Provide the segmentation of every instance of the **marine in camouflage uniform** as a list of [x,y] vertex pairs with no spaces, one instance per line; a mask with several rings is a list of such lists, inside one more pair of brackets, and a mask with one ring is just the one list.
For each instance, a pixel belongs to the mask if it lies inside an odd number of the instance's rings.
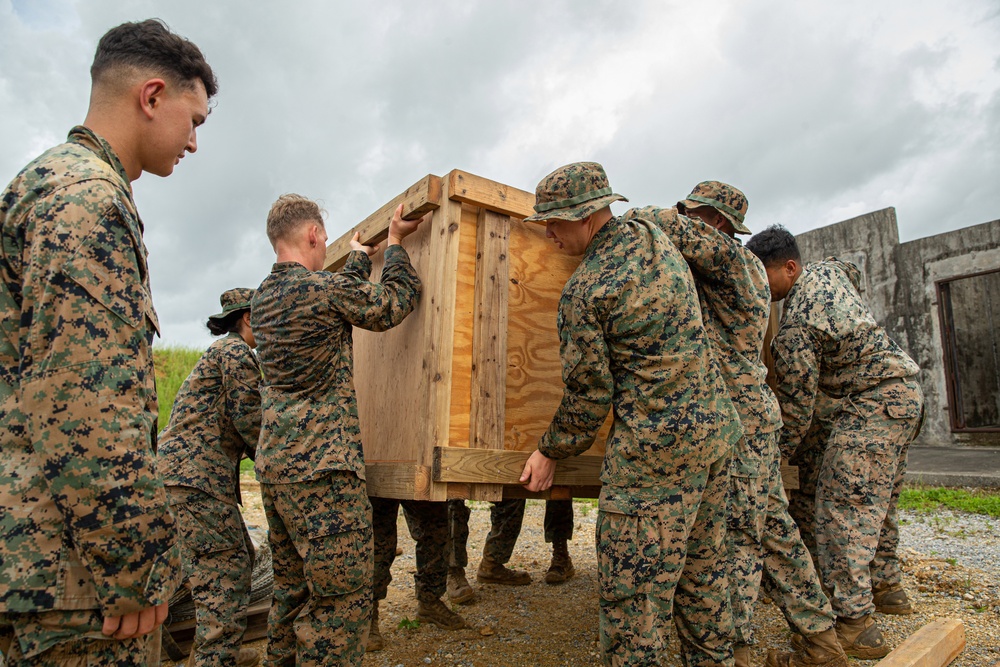
[[737,667],[749,667],[749,646],[756,643],[753,631],[753,608],[759,593],[764,569],[777,585],[777,601],[790,626],[808,640],[808,655],[769,655],[769,664],[847,665],[847,660],[835,637],[835,615],[820,585],[812,562],[789,512],[780,472],[780,458],[776,437],[782,423],[777,399],[765,380],[767,371],[760,357],[770,310],[770,292],[764,265],[736,239],[736,234],[750,234],[744,222],[748,202],[740,190],[718,181],[700,182],[676,209],[642,209],[636,214],[655,218],[690,265],[695,278],[703,317],[718,364],[745,431],[733,450],[727,505],[727,541],[731,604],[734,618]]
[[595,163],[574,163],[545,176],[536,189],[536,215],[526,219],[545,221],[548,235],[569,255],[583,254],[580,265],[564,286],[559,304],[558,325],[565,391],[560,405],[520,478],[532,492],[550,487],[557,460],[586,452],[613,406],[615,420],[606,445],[597,526],[601,642],[604,662],[613,665],[656,665],[666,646],[660,628],[672,611],[686,665],[733,665],[732,629],[725,558],[725,513],[730,448],[742,436],[742,428],[719,371],[701,315],[695,284],[687,263],[648,210],[613,217],[608,205],[624,198],[612,192],[602,167]]
[[832,419],[832,428],[817,480],[815,531],[822,578],[838,618],[837,632],[848,654],[870,660],[885,655],[890,650],[871,616],[878,606],[900,613],[911,609],[902,587],[895,541],[889,536],[897,534],[896,506],[903,479],[908,445],[918,432],[922,413],[922,392],[915,378],[920,368],[879,326],[860,296],[861,273],[853,264],[831,258],[802,269],[794,236],[776,225],[753,237],[747,245],[765,264],[774,300],[785,299],[781,323],[772,344],[777,392],[784,423],[779,447],[790,456],[804,439],[814,413],[817,391],[842,400]]
[[[130,665],[159,662],[159,627],[167,613],[166,604],[181,580],[181,560],[175,525],[155,463],[156,399],[151,342],[159,327],[151,297],[146,250],[130,184],[145,171],[167,176],[182,153],[196,150],[195,127],[208,116],[207,99],[216,93],[215,79],[196,46],[171,33],[157,20],[118,26],[102,36],[94,59],[92,104],[84,124],[71,130],[67,141],[30,162],[7,187],[0,202],[0,470],[0,646],[8,665]],[[156,75],[150,76],[150,51],[161,57]],[[177,70],[182,57],[193,71]]]
[[208,347],[178,391],[167,427],[159,434],[158,465],[180,534],[186,588],[190,591],[195,607],[196,627],[190,664],[228,666],[256,664],[258,654],[250,649],[240,650],[245,627],[254,557],[252,544],[240,513],[240,463],[244,456],[254,458],[260,429],[260,369],[252,350],[255,343],[248,322],[252,289],[239,288],[226,291],[221,297],[222,312],[210,317],[209,325],[214,333],[231,332]]
[[[508,585],[530,585],[531,579],[527,572],[513,570],[506,567],[511,557],[521,530],[525,507],[525,499],[510,499],[492,503],[490,511],[491,529],[484,542],[483,554],[477,574],[478,581],[482,583],[494,583]],[[463,603],[471,602],[475,595],[465,578],[464,570],[468,565],[468,555],[467,550],[470,512],[463,499],[448,500],[449,546],[449,577],[452,601]]]
[[263,374],[261,434],[255,464],[268,524],[274,567],[274,596],[268,622],[267,665],[328,664],[335,658],[343,664],[361,664],[372,608],[373,534],[353,376],[352,327],[382,332],[400,323],[417,303],[421,284],[399,240],[416,228],[415,223],[403,223],[398,209],[392,220],[380,283],[370,282],[371,262],[367,253],[376,251],[355,241],[344,268],[338,273],[323,272],[327,238],[319,208],[305,197],[287,194],[274,203],[268,217],[268,234],[278,259],[252,299],[252,324]]
[[374,607],[367,652],[382,649],[384,642],[379,627],[379,602],[385,598],[392,579],[391,568],[396,556],[397,540],[397,518],[401,507],[411,536],[415,542],[416,570],[414,576],[416,598],[418,602],[417,619],[448,630],[456,630],[465,627],[465,620],[440,601],[446,590],[450,546],[448,505],[442,502],[392,499],[372,497],[374,541]]

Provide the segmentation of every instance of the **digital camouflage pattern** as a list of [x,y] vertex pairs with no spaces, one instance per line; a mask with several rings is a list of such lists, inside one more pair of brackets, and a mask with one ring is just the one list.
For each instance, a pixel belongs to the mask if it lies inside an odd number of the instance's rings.
[[197,489],[225,503],[240,504],[240,463],[244,456],[254,459],[260,430],[261,414],[260,386],[261,373],[255,356],[249,345],[235,332],[214,342],[201,357],[177,393],[168,424],[159,436],[158,459],[161,476],[167,486],[181,486]]
[[[642,209],[642,213],[657,221],[692,268],[705,324],[719,366],[744,428],[744,436],[733,448],[727,504],[727,546],[732,610],[737,644],[755,644],[752,619],[764,568],[779,587],[778,603],[789,622],[800,634],[813,635],[834,628],[835,620],[830,604],[820,585],[808,553],[789,514],[781,478],[777,434],[781,426],[780,407],[766,380],[766,369],[760,357],[770,312],[770,288],[762,262],[737,240],[697,218],[678,215],[675,209]],[[716,185],[715,191],[739,191],[725,184],[709,182]]]
[[785,420],[781,440],[782,451],[793,459],[811,423],[818,391],[842,401],[831,419],[831,430],[817,476],[815,530],[820,573],[837,616],[854,620],[874,611],[871,582],[899,583],[901,576],[896,551],[898,532],[896,506],[905,467],[908,444],[918,433],[922,412],[922,395],[915,377],[920,368],[879,326],[859,294],[860,273],[854,265],[832,258],[806,267],[785,298],[781,322],[771,348],[775,359],[776,390]]
[[[490,511],[491,529],[484,541],[483,555],[489,558],[495,563],[502,565],[508,563],[512,555],[522,527],[525,505],[525,499],[510,499],[492,503]],[[467,568],[468,564],[467,546],[469,535],[468,523],[470,516],[470,511],[462,499],[453,499],[448,501],[447,517],[449,526],[450,544],[448,559],[448,566]]]
[[[685,659],[689,665],[732,663],[731,626],[724,558],[724,503],[729,450],[742,434],[739,419],[722,381],[702,319],[693,278],[682,256],[650,215],[631,211],[606,223],[592,238],[576,271],[563,287],[557,320],[565,388],[563,399],[537,449],[554,460],[580,454],[588,449],[613,405],[614,421],[603,461],[598,540],[602,646],[607,664],[648,664],[652,654],[662,652],[662,635],[658,630],[671,604]],[[687,551],[688,559],[678,572],[657,546],[662,538],[672,545],[670,558]],[[635,552],[636,529],[648,536],[650,546]]]
[[794,451],[809,427],[817,390],[837,399],[864,392],[889,379],[914,377],[920,368],[888,335],[862,300],[859,289],[862,274],[853,264],[832,258],[805,267],[785,298],[779,330],[772,344],[776,378],[775,392],[781,405],[783,424],[780,446],[787,457]]
[[[133,639],[112,640],[102,634],[103,616],[99,610],[61,610],[38,613],[0,614],[0,663],[10,667],[91,667],[95,665],[111,667],[133,667],[137,665],[159,665],[161,661],[161,626],[147,635]],[[59,642],[47,650],[38,650],[39,642],[46,642],[56,636]]]
[[337,471],[317,479],[291,484],[262,484],[262,498],[269,527],[269,541],[273,552],[274,592],[268,620],[268,643],[265,664],[269,666],[361,665],[367,642],[372,609],[373,561],[372,509],[363,480],[352,471]]
[[717,181],[704,181],[695,186],[685,200],[679,203],[679,208],[683,206],[682,211],[689,208],[696,208],[700,206],[710,206],[720,212],[732,223],[736,233],[745,234],[751,233],[744,223],[746,213],[748,209],[748,202],[743,192],[733,186]]
[[190,591],[195,607],[196,628],[191,652],[195,665],[206,666],[235,667],[246,625],[246,611],[249,601],[254,558],[252,543],[235,500],[225,503],[214,496],[193,488],[168,486],[168,497],[179,528],[185,579],[183,585]]
[[351,252],[341,273],[314,272],[295,262],[276,263],[252,299],[251,320],[263,373],[261,433],[255,463],[269,526],[275,573],[273,602],[269,619],[268,664],[326,664],[334,655],[346,664],[360,664],[365,648],[372,609],[373,543],[370,506],[364,480],[364,462],[353,377],[352,326],[381,331],[397,325],[416,305],[421,283],[401,245],[388,246],[380,283],[368,282],[372,264],[365,252]]
[[[100,615],[125,615],[166,602],[181,580],[180,552],[163,485],[156,473],[154,433],[157,413],[151,346],[158,325],[151,298],[142,228],[125,171],[108,144],[85,127],[75,127],[67,140],[30,163],[4,191],[0,212],[0,427],[5,435],[0,446],[0,613],[6,616],[50,610],[100,610]],[[66,639],[66,632],[39,630],[40,634],[18,635],[23,653],[32,657]]]
[[446,589],[450,547],[448,504],[440,502],[377,498],[373,497],[371,501],[373,513],[374,543],[374,598],[376,602],[385,599],[389,585],[392,581],[391,567],[396,557],[398,511],[401,506],[411,536],[415,542],[416,570],[414,574],[415,596],[418,601],[431,602],[441,599]]
[[540,221],[550,219],[581,220],[589,215],[606,207],[615,201],[629,201],[624,197],[613,192],[603,167],[595,162],[581,162],[564,166],[550,173],[537,185],[536,192],[535,215],[527,217],[524,221]]
[[252,301],[251,325],[258,345],[257,350],[264,378],[261,393],[263,414],[255,470],[261,483],[284,484],[318,478],[332,471],[350,470],[364,479],[364,462],[353,377],[352,326],[381,332],[399,324],[416,305],[420,291],[420,281],[403,246],[393,245],[385,249],[385,262],[380,283],[368,282],[372,262],[364,252],[351,252],[341,272],[311,271],[296,262],[277,263],[258,289]]

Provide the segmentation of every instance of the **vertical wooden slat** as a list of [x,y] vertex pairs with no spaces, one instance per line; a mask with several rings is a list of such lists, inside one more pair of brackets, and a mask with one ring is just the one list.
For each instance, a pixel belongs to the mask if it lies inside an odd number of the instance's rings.
[[[470,427],[469,447],[480,449],[503,449],[504,441],[507,358],[507,333],[508,313],[507,296],[509,277],[508,265],[510,217],[480,208],[477,224],[477,240],[472,367]],[[502,500],[503,485],[485,484],[475,486],[472,490],[473,500]]]

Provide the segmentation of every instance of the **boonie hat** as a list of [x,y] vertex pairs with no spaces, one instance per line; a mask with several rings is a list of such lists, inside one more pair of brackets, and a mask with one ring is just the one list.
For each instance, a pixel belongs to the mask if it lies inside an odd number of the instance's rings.
[[225,291],[220,297],[220,303],[223,308],[222,312],[209,317],[210,320],[221,320],[227,317],[230,313],[241,310],[249,309],[251,304],[251,300],[254,294],[254,289],[250,288],[235,288]]
[[524,219],[528,221],[539,221],[553,219],[572,220],[580,220],[616,201],[628,201],[625,197],[612,191],[604,169],[598,162],[578,162],[561,167],[552,172],[540,181],[536,189],[535,214]]
[[748,203],[744,194],[738,189],[730,185],[717,181],[705,181],[698,184],[684,201],[678,203],[688,209],[706,205],[715,208],[732,223],[736,233],[745,234],[752,234],[744,223],[745,215],[748,208]]

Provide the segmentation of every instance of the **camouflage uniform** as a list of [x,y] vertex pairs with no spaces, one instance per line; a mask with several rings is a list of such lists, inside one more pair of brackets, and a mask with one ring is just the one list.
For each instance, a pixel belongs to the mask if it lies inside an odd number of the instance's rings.
[[[195,665],[235,665],[246,624],[246,608],[249,600],[254,551],[238,507],[240,500],[239,477],[240,461],[246,455],[253,459],[260,430],[260,369],[250,346],[235,332],[213,343],[200,359],[177,394],[168,425],[160,435],[158,463],[178,525],[181,541],[186,587],[190,590],[195,607],[197,624],[192,651]],[[231,290],[241,302],[248,310],[251,290]]]
[[67,142],[48,151],[28,165],[7,187],[0,205],[0,429],[4,433],[0,451],[0,645],[11,641],[9,665],[92,659],[103,665],[144,663],[149,637],[119,642],[101,635],[102,617],[126,615],[167,602],[181,580],[180,550],[163,485],[156,473],[154,436],[157,413],[151,342],[158,325],[151,298],[142,230],[126,172],[108,143],[84,127],[74,127]]
[[398,511],[401,506],[411,536],[416,544],[415,594],[418,601],[431,602],[439,600],[445,591],[448,571],[449,535],[449,507],[446,503],[427,501],[405,501],[372,497],[374,536],[374,598],[376,602],[385,599],[388,587],[392,580],[391,568],[396,556]]
[[901,573],[896,555],[896,505],[905,469],[907,447],[919,429],[922,410],[922,393],[915,377],[920,368],[878,325],[859,294],[860,272],[851,264],[831,258],[805,268],[785,297],[781,325],[772,345],[779,400],[784,422],[780,443],[783,453],[793,454],[805,436],[812,418],[817,391],[843,400],[832,420],[832,427],[816,486],[816,539],[822,577],[838,617],[855,620],[873,612],[872,585],[900,584]]
[[[491,518],[491,529],[484,542],[483,554],[495,563],[503,565],[509,562],[521,530],[525,506],[525,499],[512,499],[492,503],[490,512]],[[468,545],[470,511],[462,499],[453,499],[448,501],[447,517],[449,526],[450,542],[448,566],[466,568],[468,564],[467,543]]]
[[[577,269],[564,286],[559,304],[558,323],[565,388],[563,398],[537,449],[546,456],[557,460],[586,452],[613,406],[614,424],[606,444],[597,526],[601,642],[606,665],[657,664],[665,646],[660,626],[673,613],[686,665],[732,665],[731,626],[725,563],[725,504],[730,449],[743,433],[738,417],[726,391],[703,324],[693,278],[683,258],[658,225],[645,214],[630,212],[609,221],[593,235]],[[615,199],[600,164],[584,163],[561,168],[543,179],[536,191],[536,220],[578,219],[607,207]]]
[[[681,217],[675,210],[660,210],[652,214],[693,269],[703,316],[717,361],[743,425],[745,435],[734,448],[730,470],[730,486],[727,501],[727,545],[732,609],[737,645],[754,645],[753,611],[760,589],[762,572],[765,567],[778,589],[776,599],[789,624],[800,634],[811,636],[835,628],[835,617],[795,525],[789,514],[780,471],[777,435],[782,423],[778,401],[765,381],[766,369],[760,358],[770,311],[770,289],[763,263],[736,239],[697,218]],[[731,220],[737,233],[750,233],[741,220],[748,205],[741,191],[716,181],[701,182],[681,205],[692,207],[706,204],[716,207]]]
[[386,248],[381,283],[368,282],[372,262],[364,252],[352,252],[341,273],[313,272],[294,262],[276,263],[253,297],[251,320],[263,372],[261,433],[255,464],[269,527],[275,574],[273,603],[269,618],[267,664],[327,664],[336,655],[345,664],[361,664],[372,608],[373,536],[353,376],[352,325],[380,332],[399,324],[417,303],[420,282],[403,247],[395,245]]

